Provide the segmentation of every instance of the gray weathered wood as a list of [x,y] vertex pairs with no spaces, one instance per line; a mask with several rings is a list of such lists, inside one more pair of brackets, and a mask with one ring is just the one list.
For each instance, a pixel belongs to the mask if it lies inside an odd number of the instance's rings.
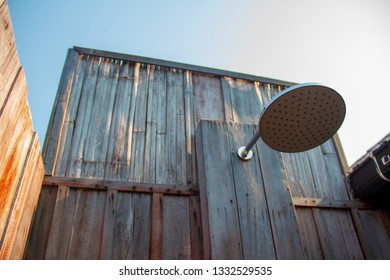
[[197,125],[201,119],[215,120],[219,120],[223,121],[225,117],[222,89],[220,79],[216,76],[211,76],[199,73],[193,73],[194,88],[193,86],[194,94],[195,120],[195,124]]
[[149,258],[151,214],[151,199],[150,195],[125,193],[119,192],[117,196],[114,231],[113,250],[112,259],[147,259]]
[[236,197],[237,197],[237,207],[239,211],[240,230],[242,239],[243,255],[243,259],[276,259],[276,255],[274,247],[274,243],[264,188],[259,162],[258,159],[245,162],[239,159],[235,152],[237,148],[242,145],[249,138],[253,136],[253,126],[249,125],[244,125],[233,123],[228,123],[228,130],[231,154],[231,158]]
[[324,256],[319,238],[318,230],[314,218],[312,209],[308,208],[296,207],[296,213],[302,244],[305,254],[306,258],[312,260],[320,260],[324,259]]
[[78,60],[78,54],[74,49],[69,49],[67,56],[66,63],[64,67],[61,79],[53,109],[48,128],[42,153],[44,159],[45,169],[45,173],[49,175],[53,174],[55,165],[58,158],[58,145],[62,135],[61,136],[62,128],[64,123],[65,113],[68,107],[68,101],[70,96],[74,75],[76,68],[75,66]]
[[365,210],[355,210],[351,212],[355,219],[355,225],[364,254],[366,259],[381,259],[386,260],[390,259],[390,239],[388,231],[387,231],[379,211]]
[[227,128],[225,123],[208,121],[203,120],[199,125],[197,132],[197,143],[198,167],[203,166],[199,171],[200,182],[200,194],[202,201],[202,209],[207,212],[202,215],[202,225],[206,226],[203,234],[209,240],[205,240],[205,257],[215,259],[242,259],[242,243],[240,231],[239,216],[231,163],[231,149],[227,132]]
[[163,198],[163,227],[162,250],[162,258],[167,260],[180,259],[191,259],[191,248],[190,233],[191,235],[189,216],[189,202],[187,197],[183,197],[179,198],[165,195]]
[[278,259],[303,259],[305,256],[303,250],[297,222],[294,209],[291,198],[290,191],[283,164],[281,154],[271,149],[260,139],[256,145],[266,194],[268,209],[270,216],[271,224],[274,238],[276,254]]
[[348,210],[320,209],[317,208],[313,210],[316,225],[323,252],[325,259],[334,259],[338,260],[349,259],[362,259],[364,258],[354,226],[352,221],[350,212]]

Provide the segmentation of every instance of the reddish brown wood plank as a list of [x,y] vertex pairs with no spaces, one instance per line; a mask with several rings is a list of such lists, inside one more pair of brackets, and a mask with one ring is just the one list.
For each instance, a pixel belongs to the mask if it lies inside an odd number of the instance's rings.
[[163,206],[162,202],[163,198],[163,194],[159,193],[154,193],[152,197],[152,222],[151,226],[150,247],[150,260],[157,260],[162,259],[162,253],[163,231]]

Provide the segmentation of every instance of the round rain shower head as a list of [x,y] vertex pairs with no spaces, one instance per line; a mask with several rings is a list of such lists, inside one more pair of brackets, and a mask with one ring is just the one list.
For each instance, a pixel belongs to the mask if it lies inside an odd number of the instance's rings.
[[341,125],[345,117],[346,109],[344,101],[340,95],[334,90],[321,84],[311,83],[306,83],[293,86],[286,89],[275,96],[271,100],[264,109],[260,117],[259,123],[260,129],[260,136],[267,145],[276,150],[284,152],[299,152],[308,150],[322,144],[334,135]]

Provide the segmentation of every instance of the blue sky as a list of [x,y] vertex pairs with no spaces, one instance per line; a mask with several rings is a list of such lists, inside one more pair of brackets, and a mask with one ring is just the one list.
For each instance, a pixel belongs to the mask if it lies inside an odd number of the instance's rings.
[[66,54],[69,47],[77,46],[112,51],[216,68],[295,82],[319,82],[335,88],[344,98],[347,106],[347,115],[339,134],[350,165],[390,131],[389,119],[390,91],[387,86],[390,76],[390,0],[297,0],[293,1],[283,0],[202,0],[190,1],[168,0],[163,1],[143,0],[116,0],[104,1],[82,0],[33,0],[8,0],[20,60],[25,70],[29,91],[28,96],[35,129],[39,134],[42,146]]

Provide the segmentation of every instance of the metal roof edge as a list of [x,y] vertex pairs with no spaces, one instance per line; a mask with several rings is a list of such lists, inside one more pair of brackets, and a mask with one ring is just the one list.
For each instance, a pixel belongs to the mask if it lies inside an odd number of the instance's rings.
[[102,50],[93,49],[74,46],[73,49],[79,53],[87,55],[103,57],[114,59],[118,59],[131,61],[168,67],[204,73],[217,75],[220,76],[225,76],[247,80],[285,86],[289,87],[298,84],[292,82],[275,79],[264,77],[241,73],[230,71],[207,67],[164,60],[133,55],[114,52]]

